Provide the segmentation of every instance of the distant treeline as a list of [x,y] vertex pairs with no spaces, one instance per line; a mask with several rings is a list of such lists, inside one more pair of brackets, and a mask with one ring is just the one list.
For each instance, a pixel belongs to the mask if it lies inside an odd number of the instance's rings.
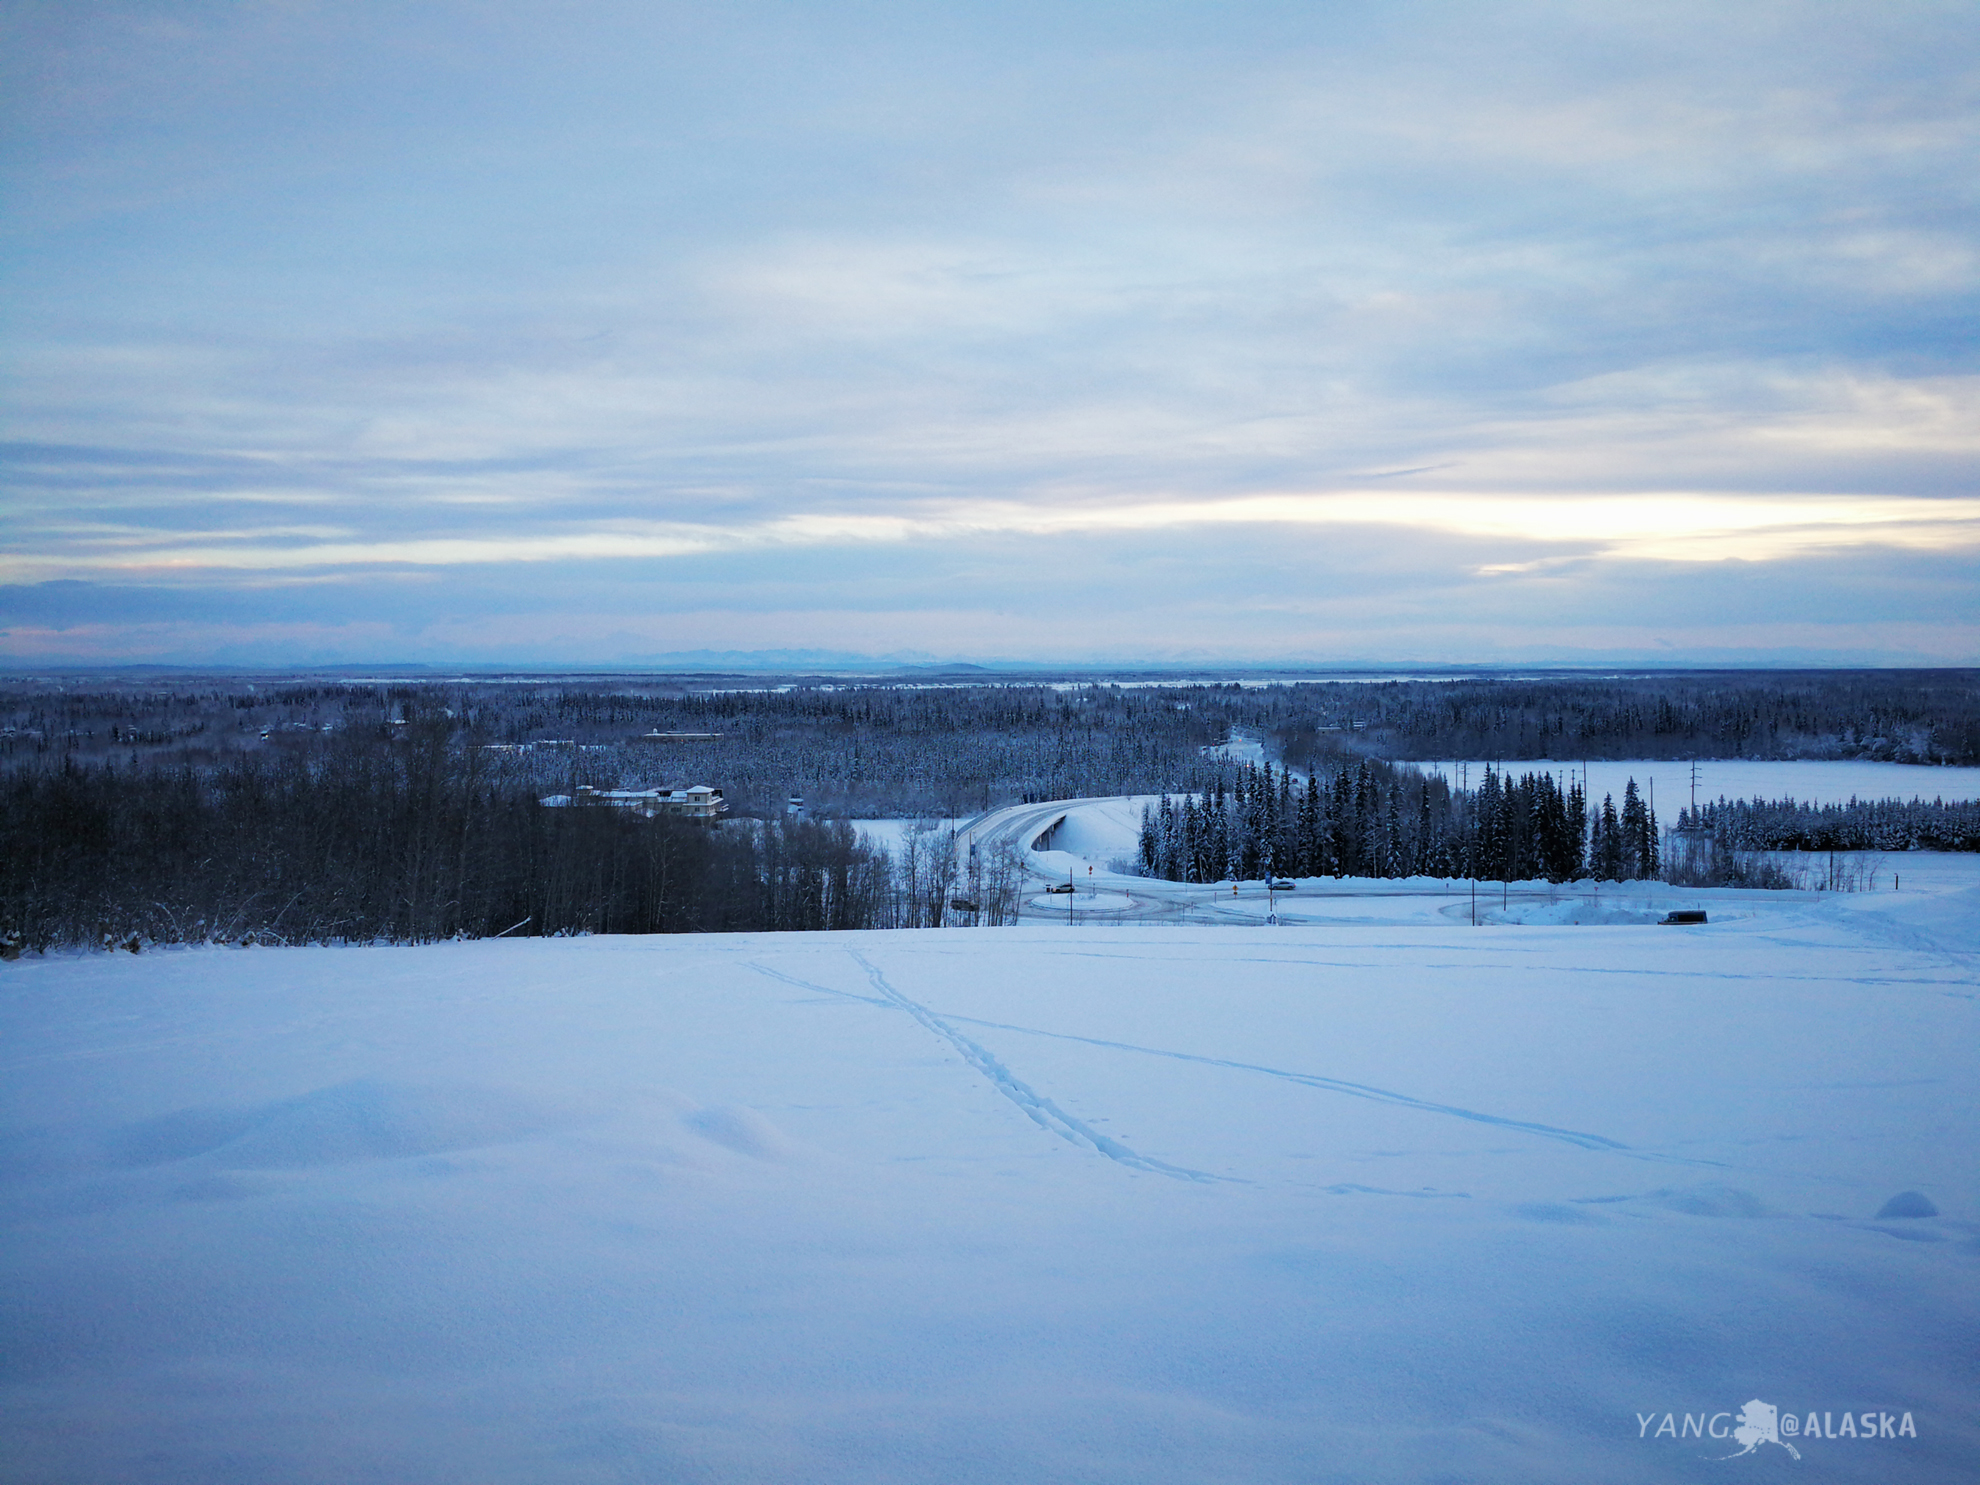
[[1398,759],[1857,759],[1944,764],[1980,763],[1980,672],[1918,671],[1688,673],[1618,678],[1480,679],[1298,687],[1288,701],[1306,701],[1311,710],[1276,727],[1285,758],[1299,767],[1342,749]]
[[565,683],[199,685],[149,689],[0,688],[0,761],[47,769],[71,762],[149,763],[212,770],[244,755],[318,757],[341,732],[380,736],[420,726],[441,727],[461,745],[553,743],[514,756],[540,792],[704,782],[724,789],[735,813],[774,816],[797,794],[815,814],[850,817],[957,816],[1023,800],[1235,787],[1229,761],[1203,752],[1237,733],[1260,740],[1274,760],[1330,776],[1357,760],[1463,759],[1500,762],[1501,776],[1520,759],[1867,758],[1944,763],[1980,763],[1980,672],[1737,673],[1248,686],[800,685],[782,689],[709,689],[685,680],[593,686]]
[[1453,791],[1443,779],[1366,760],[1297,782],[1289,771],[1243,765],[1227,793],[1221,781],[1202,795],[1165,796],[1143,815],[1139,863],[1148,874],[1176,881],[1254,880],[1275,875],[1474,878],[1496,880],[1629,880],[1658,874],[1658,824],[1630,779],[1620,809],[1610,797],[1591,812],[1578,783],[1564,790],[1550,774],[1526,774],[1515,780],[1488,767],[1476,792]]
[[463,745],[538,745],[510,759],[540,793],[569,792],[578,783],[608,788],[705,783],[724,789],[735,814],[781,815],[790,796],[803,797],[810,812],[843,817],[953,817],[1024,800],[1141,792],[1206,784],[1222,765],[1202,751],[1274,712],[1237,688],[1194,688],[1180,701],[1167,691],[1029,686],[938,689],[812,687],[798,690],[691,693],[656,687],[656,693],[472,684],[456,686],[296,686],[239,694],[146,692],[20,693],[11,698],[12,736],[0,729],[0,760],[49,769],[71,761],[168,764],[207,771],[247,755],[318,757],[343,733],[378,739],[416,727],[439,727]]
[[[953,854],[932,839],[897,864],[841,822],[772,820],[716,829],[667,816],[648,821],[608,808],[545,808],[525,781],[486,767],[479,749],[455,745],[442,727],[416,728],[391,744],[352,738],[311,758],[246,756],[209,770],[69,764],[53,769],[15,769],[0,778],[0,938],[17,947],[138,942],[417,942],[464,936],[870,928],[941,922],[956,883]],[[990,899],[975,919],[998,922],[1015,916],[1016,877],[1007,863],[991,863]]]
[[1980,803],[1912,800],[1850,801],[1846,804],[1812,805],[1791,800],[1723,800],[1680,811],[1679,830],[1707,835],[1722,851],[1980,851]]

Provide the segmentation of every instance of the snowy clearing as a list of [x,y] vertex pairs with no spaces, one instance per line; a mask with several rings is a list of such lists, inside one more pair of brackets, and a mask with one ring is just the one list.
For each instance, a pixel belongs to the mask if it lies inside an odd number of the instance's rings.
[[929,817],[917,819],[902,818],[890,819],[854,819],[848,823],[872,845],[899,857],[912,833],[927,836],[931,846],[939,835],[962,824],[962,818],[941,818]]
[[[1973,1052],[1980,885],[1972,860],[1931,859],[1908,892],[1717,905],[1706,928],[1451,925],[1365,883],[1362,926],[1148,927],[505,941],[400,949],[216,950],[31,958],[0,968],[0,1212],[5,1244],[5,1480],[892,1481],[1737,1480],[1943,1481],[1980,1475],[1973,1336],[1980,1331],[1980,1071]],[[1728,1464],[1730,1420],[1753,1398],[1817,1426]],[[1820,1437],[1868,1410],[1892,1437]]]

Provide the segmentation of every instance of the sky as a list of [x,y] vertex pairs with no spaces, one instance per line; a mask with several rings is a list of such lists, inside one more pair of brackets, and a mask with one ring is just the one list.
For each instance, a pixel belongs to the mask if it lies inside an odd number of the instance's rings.
[[1084,3],[440,3],[9,0],[0,25],[0,663],[639,665],[697,653],[801,651],[987,662],[1980,664],[1980,16],[1970,4]]

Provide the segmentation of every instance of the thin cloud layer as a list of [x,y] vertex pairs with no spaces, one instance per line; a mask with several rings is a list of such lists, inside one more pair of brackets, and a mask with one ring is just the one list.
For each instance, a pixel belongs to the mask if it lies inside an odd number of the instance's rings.
[[[1563,7],[873,7],[189,6],[19,7],[1,22],[0,261],[7,276],[0,420],[0,655],[35,660],[351,658],[620,663],[692,648],[911,648],[966,657],[1514,658],[1551,652],[1980,661],[1970,585],[1980,547],[1979,43],[1959,6],[1669,7],[1637,16]],[[1792,596],[1804,582],[1851,594],[1851,614]],[[1034,616],[1038,603],[1079,617],[1079,639]],[[1756,585],[1778,595],[1773,618],[1746,613]]]

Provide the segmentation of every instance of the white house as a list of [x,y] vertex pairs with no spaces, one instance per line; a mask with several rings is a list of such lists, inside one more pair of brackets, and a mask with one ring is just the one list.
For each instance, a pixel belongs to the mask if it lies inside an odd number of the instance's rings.
[[580,784],[574,796],[558,795],[542,801],[545,805],[568,805],[615,808],[634,811],[649,819],[664,813],[712,822],[728,809],[722,790],[705,785],[641,790],[602,790]]

